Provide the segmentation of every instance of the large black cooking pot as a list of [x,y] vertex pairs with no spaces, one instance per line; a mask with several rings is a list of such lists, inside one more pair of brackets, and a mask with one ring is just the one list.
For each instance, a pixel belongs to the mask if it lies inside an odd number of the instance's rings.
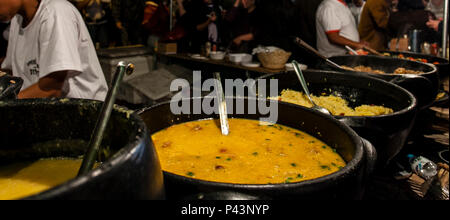
[[[309,88],[310,92],[316,96],[334,94],[348,101],[350,107],[356,107],[365,104],[372,105],[380,105],[391,108],[395,111],[393,114],[377,116],[363,117],[335,116],[335,117],[349,126],[353,129],[362,137],[370,141],[375,147],[378,153],[378,165],[381,167],[387,164],[394,156],[398,154],[403,147],[414,123],[417,113],[417,109],[416,100],[412,94],[399,86],[376,78],[368,77],[361,73],[357,74],[348,74],[344,73],[313,70],[308,70],[303,72]],[[272,74],[261,77],[262,79],[278,79],[278,94],[285,89],[289,89],[304,92],[295,73],[291,72],[286,74]],[[267,80],[267,88],[271,88],[268,80]]]
[[0,76],[0,100],[8,100],[15,99],[19,92],[23,84],[23,79],[16,77],[6,75],[4,76]]
[[[377,56],[359,56],[348,55],[344,56],[340,56],[330,57],[329,59],[337,64],[352,67],[361,65],[370,67],[374,69],[381,70],[387,73],[393,73],[397,68],[402,67],[412,70],[416,70],[426,72],[420,75],[404,74],[386,74],[364,73],[370,76],[378,78],[397,84],[411,92],[417,99],[419,109],[423,109],[427,108],[433,104],[438,93],[440,84],[439,81],[439,76],[436,68],[434,65],[401,59]],[[335,68],[336,71],[351,73],[358,73],[356,72]],[[324,68],[330,68],[330,66],[323,63],[320,65]]]
[[[278,124],[284,125],[304,131],[322,140],[330,146],[334,147],[337,151],[346,161],[348,165],[338,172],[324,177],[299,183],[279,184],[253,185],[220,183],[200,180],[185,177],[166,172],[164,173],[166,190],[169,199],[177,199],[194,198],[196,194],[200,193],[208,195],[207,199],[228,199],[232,198],[259,199],[306,199],[361,198],[368,175],[372,171],[376,158],[376,153],[370,143],[361,139],[352,129],[332,117],[318,113],[309,109],[300,107],[286,103],[278,103]],[[147,125],[151,133],[155,133],[176,124],[219,117],[203,114],[187,114],[177,115],[172,113],[170,107],[171,103],[167,102],[142,110],[140,115]],[[241,118],[258,120],[263,116],[259,114],[236,114],[229,112],[231,118]],[[245,113],[248,109],[249,99],[241,99],[245,104]],[[236,99],[227,99],[228,103],[234,102],[234,112],[236,112]],[[192,109],[194,98],[189,100]],[[263,99],[264,104],[270,102]],[[278,102],[270,101],[274,104]]]
[[[24,199],[164,199],[164,190],[163,177],[158,158],[145,125],[139,117],[132,112],[116,107],[113,111],[102,144],[103,148],[100,161],[103,165],[83,176],[76,178],[49,190]],[[21,161],[27,161],[41,158],[58,157],[78,157],[84,155],[102,105],[100,102],[87,100],[51,99],[47,100],[20,100],[8,102],[0,102],[0,165]]]
[[[394,57],[398,57],[401,53],[406,58],[411,57],[415,59],[426,59],[428,64],[433,64],[437,67],[438,73],[441,81],[444,77],[449,76],[449,62],[447,59],[430,55],[418,53],[410,52],[387,51],[382,51],[381,53],[386,53],[390,54],[390,56]],[[434,64],[436,62],[439,64]]]

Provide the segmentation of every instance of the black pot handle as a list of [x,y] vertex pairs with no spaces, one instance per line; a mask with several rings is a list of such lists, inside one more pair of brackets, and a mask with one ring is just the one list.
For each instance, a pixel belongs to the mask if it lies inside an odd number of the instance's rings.
[[16,99],[16,98],[19,93],[21,89],[23,84],[23,80],[22,78],[7,76],[2,76],[4,77],[0,77],[0,83],[3,88],[4,88],[3,91],[0,91],[0,100],[7,100]]
[[363,141],[363,146],[365,151],[366,163],[366,168],[364,176],[365,176],[365,181],[368,181],[370,177],[374,172],[376,167],[377,159],[377,152],[375,147],[367,140],[363,138],[361,138],[362,143]]
[[423,109],[428,107],[432,105],[436,98],[437,92],[429,92],[431,91],[435,91],[436,89],[431,81],[427,78],[422,76],[411,74],[405,74],[403,75],[398,75],[388,81],[395,84],[396,84],[404,88],[412,93],[416,97],[418,104],[419,109]]

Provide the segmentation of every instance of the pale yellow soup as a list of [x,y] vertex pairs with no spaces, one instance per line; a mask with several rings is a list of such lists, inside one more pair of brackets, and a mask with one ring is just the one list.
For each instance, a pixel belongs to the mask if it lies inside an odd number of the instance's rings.
[[67,181],[76,177],[81,165],[82,159],[58,158],[52,159],[42,159],[34,162],[26,163],[17,163],[5,166],[0,168],[0,200],[11,200],[24,198],[42,192],[59,185]]
[[316,138],[298,130],[280,125],[261,125],[259,121],[240,119],[229,119],[230,127],[230,133],[227,137],[222,135],[217,120],[209,120],[192,122],[176,125],[154,134],[152,138],[155,144],[163,170],[175,174],[197,179],[216,182],[242,184],[271,184],[298,182],[318,178],[335,172],[343,168],[347,164],[335,150]]

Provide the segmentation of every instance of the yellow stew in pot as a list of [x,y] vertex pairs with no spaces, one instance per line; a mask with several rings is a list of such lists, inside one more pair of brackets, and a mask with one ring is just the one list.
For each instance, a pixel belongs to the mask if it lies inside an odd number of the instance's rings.
[[229,119],[231,133],[227,136],[223,136],[220,130],[219,121],[215,120],[196,121],[173,126],[159,132],[152,136],[164,171],[187,177],[209,181],[238,184],[273,184],[297,182],[318,178],[335,172],[343,168],[347,164],[335,150],[316,138],[301,131],[288,127],[276,124],[270,125],[263,125],[258,121],[242,119]]
[[[76,177],[82,163],[82,159],[62,158],[46,158],[35,161],[27,162],[20,162],[0,167],[0,200],[7,200],[18,199],[33,195],[48,190]],[[98,162],[95,166],[96,168],[99,164]]]

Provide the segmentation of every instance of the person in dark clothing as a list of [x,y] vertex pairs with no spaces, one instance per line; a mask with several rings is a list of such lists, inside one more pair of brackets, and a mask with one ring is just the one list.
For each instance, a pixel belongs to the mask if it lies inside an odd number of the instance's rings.
[[217,4],[210,0],[193,0],[183,4],[183,1],[180,1],[179,5],[180,13],[180,17],[177,22],[177,25],[181,25],[185,29],[186,35],[179,43],[182,45],[182,50],[188,50],[188,52],[196,53],[200,53],[202,48],[206,42],[217,43],[218,39],[218,30],[217,26],[219,10]]
[[258,3],[258,13],[265,16],[260,16],[260,23],[262,24],[259,30],[258,44],[266,46],[274,46],[279,47],[285,50],[290,51],[292,47],[292,40],[289,36],[295,35],[298,26],[293,23],[296,17],[294,5],[291,0],[265,0]]
[[169,30],[170,20],[170,14],[169,10],[162,0],[154,0],[146,2],[146,7],[144,10],[144,16],[142,24],[145,36],[149,36],[145,39],[148,47],[154,50],[157,48],[157,42],[168,34]]
[[231,37],[231,42],[228,43],[231,45],[231,50],[237,52],[245,52],[247,53],[257,46],[257,40],[259,36],[260,26],[258,25],[263,25],[258,11],[256,6],[255,0],[236,0],[233,6],[226,14],[224,20],[229,25]]
[[100,0],[83,0],[76,2],[76,6],[82,14],[87,26],[92,39],[95,46],[98,42],[97,48],[106,48],[109,46],[107,17],[106,14],[106,10],[107,4]]
[[[316,47],[317,43],[316,28],[316,13],[319,6],[323,0],[295,0],[293,3],[294,5],[292,18],[290,23],[291,33],[292,36],[300,37],[300,38],[313,47]],[[291,58],[306,64],[310,66],[314,66],[318,63],[318,59],[312,55],[304,49],[293,43],[292,38],[289,43],[291,43],[289,50],[292,54]]]
[[142,27],[144,12],[145,5],[146,5],[145,0],[111,0],[111,5],[112,15],[115,21],[116,26],[122,33],[122,44],[127,45],[143,44],[144,43]]
[[0,22],[0,64],[2,63],[6,55],[8,42],[6,38],[5,40],[4,32],[9,26],[9,22]]
[[425,9],[426,6],[422,0],[399,0],[398,3],[397,7],[399,11],[417,10],[421,10]]
[[430,17],[435,19],[435,15],[429,11],[425,10],[425,6],[422,0],[400,0],[398,4],[398,11],[391,14],[388,27],[389,27],[391,37],[396,38],[401,37],[406,34],[408,34],[408,31],[414,29],[423,30],[423,37],[425,41],[432,42],[436,41],[436,37],[432,30],[428,28],[426,24]]
[[[426,24],[429,28],[433,29],[437,34],[437,40],[440,46],[442,44],[442,40],[443,32],[444,23],[442,19],[433,19],[431,16]],[[448,28],[450,23],[450,21],[448,24]]]

